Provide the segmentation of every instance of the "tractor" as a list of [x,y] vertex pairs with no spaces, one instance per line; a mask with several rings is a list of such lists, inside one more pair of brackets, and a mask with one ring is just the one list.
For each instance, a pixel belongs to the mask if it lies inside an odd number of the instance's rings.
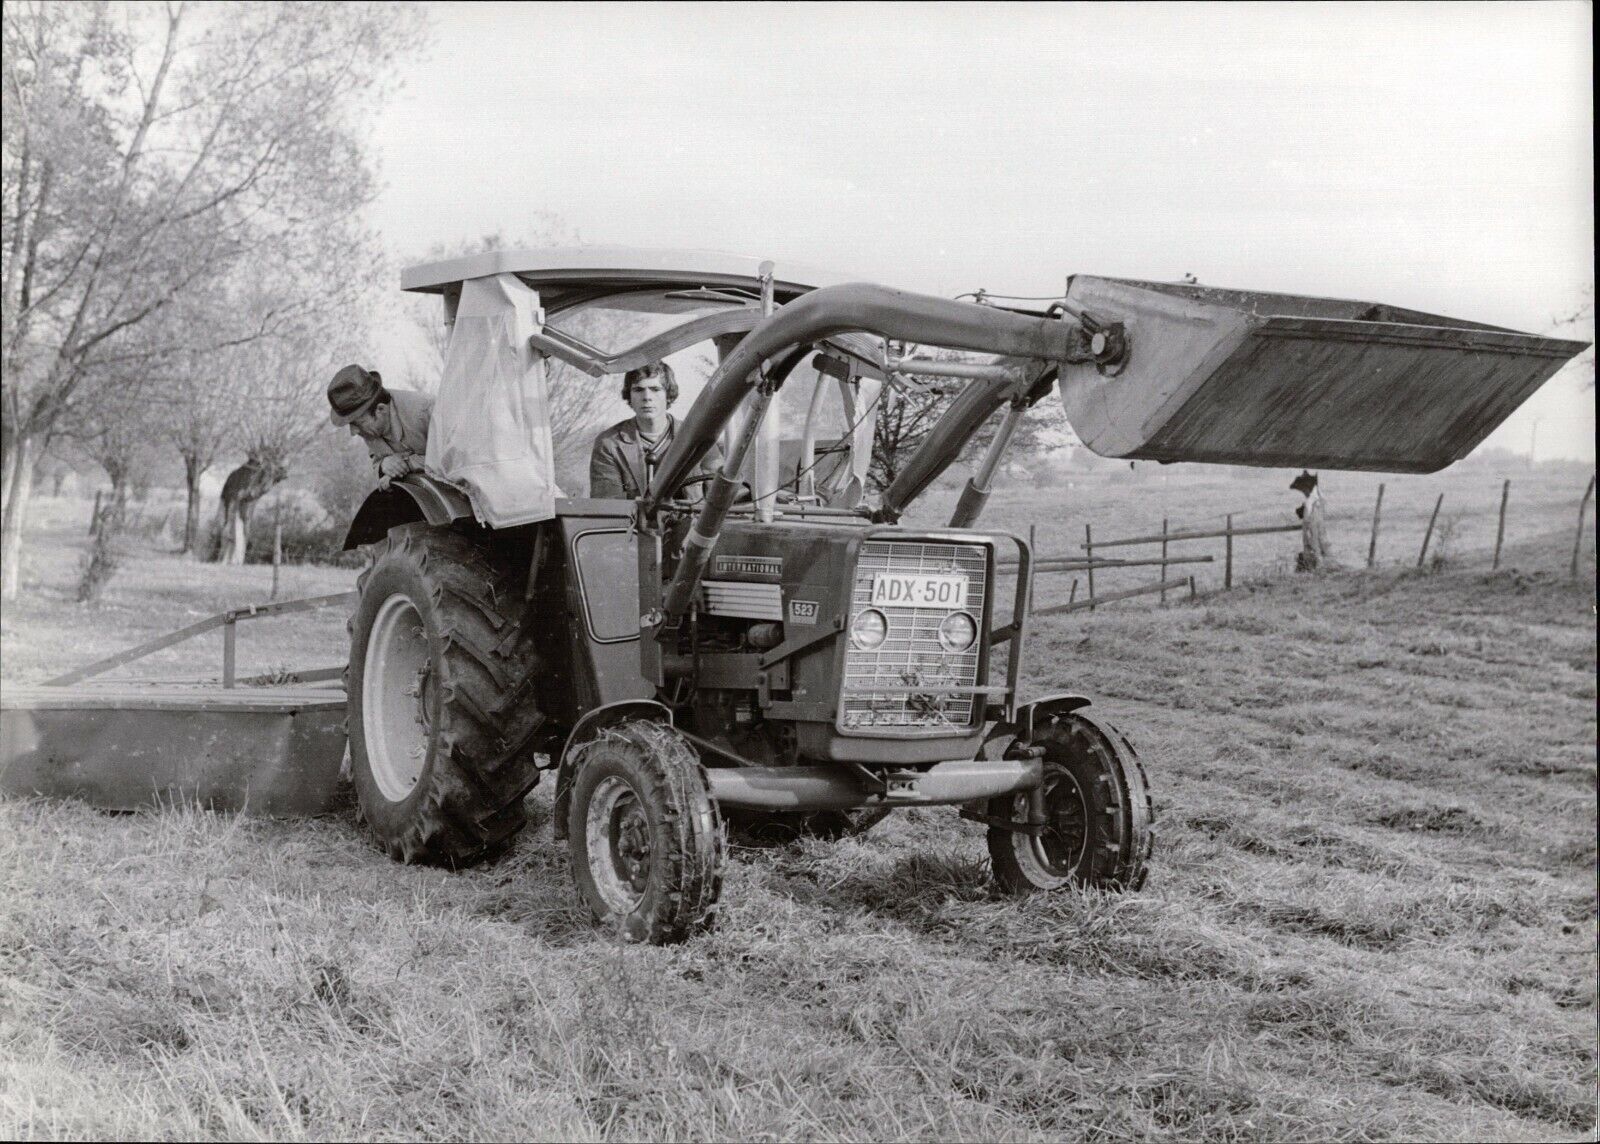
[[[953,805],[985,827],[995,881],[1024,894],[1070,886],[1136,891],[1147,878],[1155,818],[1146,774],[1129,740],[1080,694],[1022,695],[1034,557],[1023,537],[977,527],[995,473],[1022,416],[1057,393],[1079,438],[1099,454],[1134,459],[1430,472],[1465,455],[1577,349],[1577,345],[1375,304],[1074,275],[1049,305],[1007,305],[990,296],[951,300],[720,253],[579,248],[485,253],[406,269],[401,287],[439,296],[450,335],[424,471],[369,496],[351,523],[345,548],[371,547],[353,616],[346,681],[350,759],[361,816],[392,858],[461,867],[501,853],[527,821],[524,798],[548,771],[555,777],[553,833],[567,843],[580,898],[628,940],[675,943],[714,923],[731,821],[837,835],[904,807]],[[639,366],[695,353],[714,367],[636,500],[583,498],[555,483],[548,371],[560,362],[598,385]],[[961,387],[936,427],[879,496],[868,493],[875,416],[887,390],[936,377]],[[899,520],[981,429],[998,422],[945,528],[909,528]],[[700,469],[714,445],[722,464]]]

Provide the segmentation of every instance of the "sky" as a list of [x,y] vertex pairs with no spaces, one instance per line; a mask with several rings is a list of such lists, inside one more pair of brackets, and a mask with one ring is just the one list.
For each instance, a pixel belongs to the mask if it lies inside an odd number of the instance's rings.
[[[1542,333],[1588,301],[1589,316],[1562,335],[1593,341],[1592,10],[1587,4],[1532,1],[1520,4],[669,4],[451,4],[432,7],[432,41],[423,58],[400,62],[404,88],[381,111],[375,140],[384,186],[373,215],[397,267],[431,247],[497,231],[535,240],[548,213],[588,243],[717,249],[829,267],[927,293],[1059,294],[1069,273],[1175,280],[1191,273],[1205,284],[1364,299]],[[1536,432],[1538,458],[1595,457],[1592,365],[1552,380],[1488,442],[1526,454]]]

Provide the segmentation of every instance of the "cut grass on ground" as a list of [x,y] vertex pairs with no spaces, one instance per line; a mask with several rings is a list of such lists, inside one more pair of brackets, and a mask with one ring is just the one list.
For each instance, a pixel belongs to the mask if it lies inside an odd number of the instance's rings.
[[[576,905],[564,853],[550,838],[548,784],[533,794],[534,825],[499,864],[460,873],[396,866],[371,846],[349,816],[283,824],[185,811],[115,815],[37,800],[0,803],[0,1134],[8,1138],[977,1139],[1591,1139],[1595,1128],[1595,638],[1593,584],[1509,571],[1303,577],[1163,608],[1135,605],[1043,621],[1029,657],[1031,691],[1082,690],[1140,746],[1161,810],[1151,882],[1140,894],[997,900],[989,890],[981,829],[945,809],[901,812],[861,839],[734,852],[718,930],[674,949],[631,948],[594,929]],[[71,667],[97,617],[46,598],[7,622],[7,655],[35,617],[59,647],[27,650],[31,674]],[[1513,567],[1559,567],[1559,536],[1513,554]],[[147,574],[133,568],[121,603],[137,613]]]

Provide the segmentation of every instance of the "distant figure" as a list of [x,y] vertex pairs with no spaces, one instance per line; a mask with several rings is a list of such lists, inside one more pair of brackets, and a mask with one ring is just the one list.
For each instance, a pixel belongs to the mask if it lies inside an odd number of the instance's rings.
[[211,556],[211,561],[232,564],[244,564],[250,518],[257,502],[269,491],[287,477],[287,466],[280,450],[262,449],[250,454],[245,462],[231,472],[225,480],[221,493],[216,537]]
[[334,426],[348,425],[351,435],[361,438],[366,444],[375,469],[379,489],[387,489],[393,481],[415,471],[423,471],[434,398],[427,394],[403,390],[390,391],[382,383],[380,373],[349,364],[337,372],[328,388],[327,395],[330,406],[330,421]]
[[[668,410],[679,394],[672,368],[664,362],[659,362],[626,372],[621,396],[633,409],[635,415],[599,433],[591,450],[590,497],[637,499],[647,488],[654,469],[674,439],[677,422]],[[720,449],[713,445],[692,476],[714,473],[723,462]],[[689,499],[697,499],[705,491],[697,485],[685,490]]]
[[1302,550],[1296,557],[1296,572],[1314,572],[1331,565],[1327,550],[1323,500],[1318,487],[1318,477],[1304,469],[1290,484],[1291,490],[1301,493],[1306,500],[1294,510],[1302,522]]

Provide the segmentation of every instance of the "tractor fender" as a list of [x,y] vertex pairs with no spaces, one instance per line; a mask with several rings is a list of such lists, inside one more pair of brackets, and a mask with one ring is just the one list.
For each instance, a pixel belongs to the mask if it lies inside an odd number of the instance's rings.
[[600,729],[632,719],[639,718],[672,724],[674,715],[667,706],[654,700],[634,699],[610,703],[589,711],[574,724],[561,749],[553,810],[553,826],[555,839],[564,840],[568,837],[567,821],[574,764],[572,756],[573,748]]
[[394,526],[421,521],[435,526],[473,515],[471,503],[461,490],[425,473],[415,472],[393,482],[388,489],[376,489],[367,496],[351,523],[342,546],[343,550],[351,550],[383,539]]
[[1066,714],[1090,705],[1092,701],[1086,696],[1076,693],[1063,692],[1049,694],[1018,707],[1015,725],[1019,738],[1029,742],[1033,737],[1035,723],[1039,718],[1057,714]]

